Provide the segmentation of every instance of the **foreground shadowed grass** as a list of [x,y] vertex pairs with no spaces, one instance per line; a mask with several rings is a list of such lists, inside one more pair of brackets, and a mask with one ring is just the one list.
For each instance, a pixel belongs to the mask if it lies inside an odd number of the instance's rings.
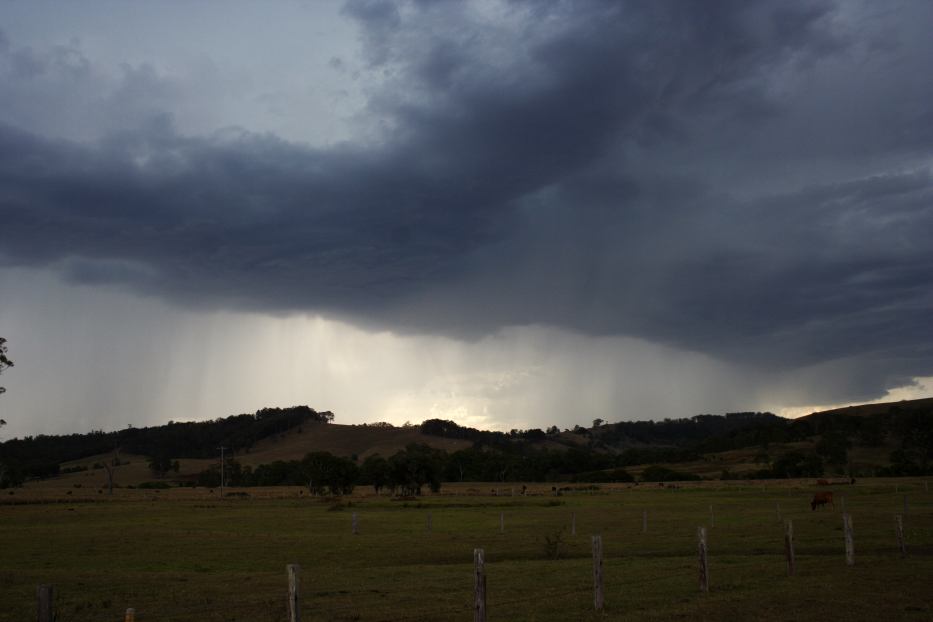
[[[138,621],[284,621],[287,562],[301,564],[303,620],[472,619],[472,549],[486,549],[489,617],[493,620],[679,619],[926,620],[933,618],[933,498],[919,481],[901,481],[897,493],[892,482],[878,480],[835,489],[854,518],[856,566],[845,566],[840,500],[834,509],[811,512],[807,502],[814,487],[756,486],[603,489],[590,493],[512,497],[445,494],[407,503],[359,494],[344,501],[310,500],[291,489],[289,498],[210,499],[206,491],[181,491],[158,495],[129,493],[94,503],[40,503],[0,506],[0,621],[34,619],[36,584],[54,583],[59,620],[66,622],[120,620],[126,607],[136,607]],[[603,536],[606,613],[593,613],[590,534]],[[711,583],[709,595],[699,593],[696,557],[696,526],[708,526]],[[798,574],[786,576],[781,518],[794,520]],[[901,560],[894,537],[894,514],[903,512],[903,494],[910,494],[905,526],[910,556]],[[351,535],[351,512],[359,514],[360,535]],[[649,512],[648,533],[642,533],[642,511]],[[577,536],[570,535],[571,514],[576,513]],[[505,533],[499,533],[499,512],[505,515]],[[464,486],[448,488],[447,492],[467,492]],[[710,527],[710,504],[716,524]],[[433,529],[426,530],[429,511]]]

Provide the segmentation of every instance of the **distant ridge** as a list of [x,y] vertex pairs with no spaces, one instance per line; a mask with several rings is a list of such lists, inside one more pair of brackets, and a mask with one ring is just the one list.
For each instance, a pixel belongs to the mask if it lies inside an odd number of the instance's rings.
[[933,397],[908,400],[904,400],[870,404],[852,405],[844,407],[822,411],[814,412],[799,419],[816,418],[831,415],[844,415],[865,417],[874,415],[887,413],[892,407],[913,408],[929,408],[933,407]]
[[[765,412],[740,412],[721,415],[702,414],[687,418],[607,423],[596,419],[592,427],[491,431],[461,426],[450,420],[430,419],[416,425],[393,426],[385,423],[346,425],[332,423],[334,414],[304,406],[262,409],[257,412],[200,422],[170,422],[165,425],[108,432],[10,439],[0,444],[0,488],[26,481],[63,485],[101,485],[106,462],[120,467],[120,486],[166,477],[189,484],[218,463],[220,445],[246,474],[268,464],[266,472],[281,470],[315,452],[326,452],[361,465],[375,453],[386,459],[411,447],[420,447],[444,465],[449,481],[623,481],[634,476],[654,481],[702,477],[708,479],[750,479],[822,476],[826,473],[852,473],[859,477],[933,474],[933,397],[882,403],[855,405],[818,412],[794,420]],[[155,471],[153,465],[169,465],[173,472]]]

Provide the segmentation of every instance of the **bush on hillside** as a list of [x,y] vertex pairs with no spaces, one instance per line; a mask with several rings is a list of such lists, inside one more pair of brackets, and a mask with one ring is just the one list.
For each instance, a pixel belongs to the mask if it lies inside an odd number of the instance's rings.
[[699,476],[694,474],[676,471],[659,465],[653,465],[648,467],[642,472],[641,481],[646,482],[683,481],[697,481],[703,479]]
[[624,469],[613,469],[611,470],[604,470],[579,473],[573,476],[572,481],[577,482],[608,483],[629,482],[634,482],[635,478]]

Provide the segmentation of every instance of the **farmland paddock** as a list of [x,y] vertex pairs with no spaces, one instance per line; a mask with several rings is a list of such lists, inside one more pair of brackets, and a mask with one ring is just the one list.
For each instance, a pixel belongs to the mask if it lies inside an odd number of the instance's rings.
[[[361,492],[341,502],[366,526],[355,535],[346,525],[349,512],[331,511],[336,502],[298,496],[298,490],[252,491],[249,498],[211,499],[207,491],[166,491],[158,498],[119,489],[103,502],[32,498],[29,503],[1,504],[0,621],[36,619],[42,584],[59,622],[120,620],[131,607],[137,621],[217,621],[268,622],[289,620],[292,574],[281,570],[294,563],[295,613],[302,620],[467,620],[478,611],[476,550],[482,549],[483,613],[491,619],[534,620],[599,619],[651,620],[744,617],[809,620],[929,619],[933,614],[933,596],[927,587],[933,574],[933,498],[915,493],[909,519],[900,521],[910,540],[910,557],[905,559],[891,520],[903,507],[903,490],[923,491],[923,481],[901,480],[898,494],[889,483],[864,480],[848,491],[847,511],[858,523],[859,564],[848,566],[842,552],[846,521],[839,512],[811,512],[811,487],[781,482],[714,487],[684,486],[672,494],[662,488],[614,486],[553,496],[550,486],[530,487],[527,495],[466,495],[467,486],[445,486],[444,493],[403,502]],[[566,528],[571,520],[585,533],[598,535],[602,613],[597,613],[596,546],[593,538],[563,540],[559,557],[545,554],[545,536]],[[700,548],[705,549],[707,593],[696,590]],[[715,508],[716,529],[702,534],[696,526],[711,520],[710,505]],[[778,497],[787,528],[776,529],[773,520]],[[651,532],[642,529],[647,507],[652,509]],[[509,514],[508,534],[495,520]],[[435,519],[428,538],[424,512]]]

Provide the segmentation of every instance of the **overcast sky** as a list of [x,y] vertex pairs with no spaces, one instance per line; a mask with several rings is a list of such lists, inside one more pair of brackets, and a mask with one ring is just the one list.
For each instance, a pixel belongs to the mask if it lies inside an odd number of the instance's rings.
[[503,429],[755,410],[801,415],[819,406],[933,395],[933,6],[930,2],[710,1],[351,2],[9,2],[0,7],[0,331],[17,366],[2,374],[4,436],[117,428],[216,417],[297,403],[334,411],[340,423],[451,418],[466,425]]

